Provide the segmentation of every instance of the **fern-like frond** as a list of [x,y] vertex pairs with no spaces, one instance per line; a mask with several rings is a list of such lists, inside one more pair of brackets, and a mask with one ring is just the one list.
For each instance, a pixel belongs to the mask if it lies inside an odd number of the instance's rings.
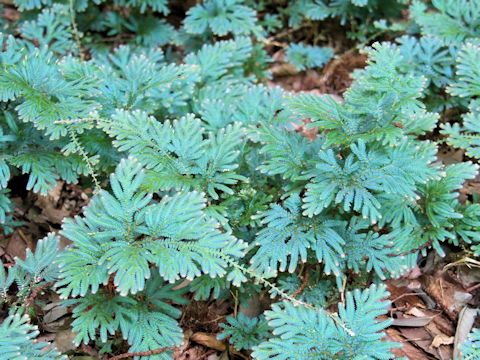
[[[90,286],[94,293],[101,284],[105,285],[110,273],[113,277],[113,282],[120,294],[125,295],[144,290],[146,281],[151,277],[150,265],[155,264],[163,278],[172,282],[182,277],[194,278],[202,273],[208,274],[212,277],[224,276],[233,259],[243,255],[246,246],[229,234],[223,233],[216,229],[216,222],[203,213],[206,200],[202,194],[195,192],[178,194],[172,197],[165,196],[158,204],[151,204],[151,196],[139,189],[144,177],[140,164],[136,160],[122,161],[111,178],[111,185],[113,194],[103,191],[95,197],[85,211],[85,218],[68,222],[64,228],[63,234],[74,242],[74,247],[66,251],[60,260],[62,267],[62,279],[58,285],[63,296],[74,295],[84,295]],[[77,266],[83,267],[82,273],[91,268],[88,279],[77,276],[80,270]],[[237,277],[236,281],[244,280]]]
[[147,187],[153,190],[188,190],[192,189],[204,191],[214,199],[219,199],[219,192],[232,194],[231,186],[246,178],[236,173],[238,153],[238,148],[242,141],[243,132],[239,124],[228,125],[226,128],[218,130],[216,134],[212,133],[207,134],[201,122],[192,115],[188,115],[177,121],[161,123],[142,112],[128,112],[122,111],[116,113],[113,122],[106,124],[106,130],[110,136],[117,138],[114,143],[120,150],[128,152],[140,160],[145,167],[152,170],[147,179]]
[[139,9],[141,13],[145,13],[149,9],[159,13],[164,13],[162,14],[167,15],[171,12],[168,6],[168,0],[114,0],[114,3],[119,6],[126,7],[134,7]]
[[219,325],[224,330],[218,335],[218,339],[222,340],[228,338],[230,343],[238,350],[246,349],[250,349],[258,345],[267,338],[270,329],[267,323],[263,317],[253,317],[251,318],[240,312],[236,318],[230,316],[226,317],[227,323]]
[[21,271],[29,276],[33,282],[37,283],[42,281],[49,282],[57,279],[58,275],[58,267],[55,262],[60,253],[59,248],[59,237],[51,233],[37,242],[35,252],[33,252],[28,248],[24,260],[17,258],[16,261],[15,267],[18,268],[17,272]]
[[26,359],[47,360],[63,360],[67,358],[61,355],[55,348],[52,348],[50,343],[44,342],[38,342],[34,340],[39,333],[37,327],[29,323],[30,319],[27,315],[21,316],[18,313],[7,316],[0,325],[0,359],[22,360]]
[[476,97],[480,96],[480,43],[476,42],[467,42],[460,50],[457,57],[456,78],[454,82],[449,86],[448,90],[453,96],[468,97]]
[[451,146],[457,148],[464,149],[467,155],[480,160],[480,129],[479,125],[480,119],[480,101],[474,99],[469,106],[469,112],[462,116],[463,123],[452,123],[454,124],[446,123],[441,125],[441,133],[448,136],[446,142]]
[[203,34],[207,31],[211,31],[214,35],[224,36],[230,33],[237,35],[249,34],[257,31],[256,18],[256,12],[249,7],[242,4],[243,0],[206,0],[203,4],[199,4],[189,9],[184,20],[184,26],[187,32],[194,34]]
[[309,219],[301,214],[301,199],[297,194],[289,196],[283,207],[277,204],[273,205],[271,209],[261,214],[262,222],[267,226],[257,234],[256,243],[259,247],[257,251],[250,261],[253,270],[270,276],[278,271],[285,271],[294,272],[299,264],[307,261],[307,256],[311,250],[314,254],[318,261],[323,263],[327,274],[333,273],[339,276],[339,258],[344,256],[343,248],[344,241],[335,230],[334,226],[339,224],[338,222],[324,218]]
[[307,69],[318,67],[322,67],[329,62],[333,55],[333,50],[327,47],[309,46],[302,44],[290,44],[285,53],[287,61],[293,65],[300,71]]
[[[409,147],[408,142],[396,148],[390,148],[387,155],[374,151],[368,151],[366,145],[362,140],[350,147],[352,152],[345,160],[340,160],[331,149],[319,152],[319,161],[315,170],[311,172],[312,181],[308,184],[303,206],[305,215],[312,216],[320,213],[332,204],[343,204],[344,211],[359,211],[364,218],[369,218],[373,223],[382,218],[380,201],[376,195],[377,192],[384,192],[402,197],[415,198],[416,184],[422,183],[436,175],[435,169],[429,169],[428,165],[434,158],[428,152],[423,154],[418,152],[418,148]],[[418,166],[412,171],[412,161],[418,155]],[[419,167],[424,171],[418,172]]]
[[480,34],[478,27],[478,14],[480,10],[480,5],[477,1],[461,0],[433,0],[432,4],[435,11],[430,11],[426,3],[416,0],[410,8],[410,15],[421,28],[423,34],[436,36],[448,42],[457,42],[469,37],[478,37]]
[[24,22],[21,27],[22,38],[35,42],[37,47],[48,47],[50,51],[59,54],[66,54],[70,52],[78,51],[71,29],[71,23],[70,10],[67,5],[55,4],[52,7],[44,9],[38,16],[36,20]]
[[42,130],[53,140],[66,135],[68,131],[64,125],[56,123],[58,120],[86,118],[98,108],[98,104],[89,97],[96,92],[94,84],[96,79],[87,77],[71,79],[66,78],[55,64],[54,58],[46,50],[35,50],[26,56],[17,64],[7,66],[0,71],[0,97],[1,101],[16,100],[20,102],[16,109],[20,118],[24,121],[32,122],[37,129]]
[[375,318],[387,311],[388,302],[381,300],[388,295],[384,287],[372,286],[362,292],[347,293],[346,302],[339,304],[339,316],[355,334],[350,335],[334,323],[324,310],[319,310],[293,305],[289,303],[274,304],[271,311],[266,311],[266,317],[273,330],[274,337],[256,347],[253,353],[253,357],[260,360],[273,358],[283,360],[314,358],[319,359],[351,359],[356,358],[389,359],[393,358],[393,354],[389,353],[389,349],[393,347],[393,343],[381,341],[383,334],[379,331],[389,326],[389,321],[379,321]]

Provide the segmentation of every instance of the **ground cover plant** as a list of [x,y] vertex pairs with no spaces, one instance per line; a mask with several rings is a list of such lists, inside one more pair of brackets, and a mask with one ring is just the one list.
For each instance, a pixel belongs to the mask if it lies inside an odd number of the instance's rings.
[[[410,1],[345,0],[209,0],[194,2],[158,0],[18,0],[2,2],[0,65],[0,359],[307,359],[480,358],[479,332],[475,318],[479,301],[480,213],[478,171],[480,140],[479,96],[480,92],[480,1],[455,0]],[[417,342],[426,336],[432,339],[427,345]]]

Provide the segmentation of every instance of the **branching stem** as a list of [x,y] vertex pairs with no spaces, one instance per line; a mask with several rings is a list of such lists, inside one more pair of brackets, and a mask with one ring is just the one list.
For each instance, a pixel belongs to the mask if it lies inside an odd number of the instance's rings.
[[86,164],[88,172],[92,179],[94,183],[95,189],[94,188],[94,193],[98,193],[101,189],[101,187],[97,178],[97,174],[95,172],[93,164],[90,158],[81,144],[74,130],[75,129],[72,129],[70,125],[67,125],[67,129],[70,136],[71,140],[74,144],[78,152],[82,157]]
[[73,35],[79,52],[80,57],[81,61],[85,59],[85,55],[82,50],[82,46],[77,24],[76,20],[76,16],[74,6],[74,0],[69,0],[69,4],[70,20],[71,22]]
[[234,260],[229,257],[224,257],[228,264],[233,267],[239,270],[255,279],[267,287],[271,288],[271,292],[275,292],[283,298],[290,301],[295,305],[299,306],[303,306],[316,311],[322,311],[329,317],[339,326],[351,336],[355,336],[355,333],[344,324],[342,320],[335,314],[330,313],[324,309],[316,307],[312,305],[299,300],[294,297],[294,296],[287,293],[269,281],[260,276],[254,272],[243,266],[239,264]]

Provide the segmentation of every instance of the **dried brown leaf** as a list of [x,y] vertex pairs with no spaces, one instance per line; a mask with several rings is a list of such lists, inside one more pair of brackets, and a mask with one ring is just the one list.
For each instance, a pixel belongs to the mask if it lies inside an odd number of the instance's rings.
[[195,332],[190,338],[191,341],[212,349],[214,349],[218,351],[225,351],[227,347],[226,347],[225,343],[221,341],[216,338],[216,334],[210,334],[202,332]]
[[441,346],[442,345],[449,345],[453,344],[454,340],[454,337],[441,334],[437,335],[436,335],[433,340],[431,346],[435,348],[437,348]]
[[404,318],[394,319],[392,324],[393,326],[408,327],[423,327],[430,323],[433,319],[433,317],[411,317],[405,318],[407,317]]

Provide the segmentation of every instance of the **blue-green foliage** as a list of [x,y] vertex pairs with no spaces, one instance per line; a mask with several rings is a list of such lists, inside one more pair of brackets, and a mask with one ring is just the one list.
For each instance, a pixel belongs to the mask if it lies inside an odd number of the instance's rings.
[[316,21],[321,21],[330,18],[334,18],[338,19],[341,25],[348,25],[350,30],[347,34],[352,38],[364,40],[368,38],[368,35],[377,31],[373,25],[373,20],[379,20],[387,18],[400,18],[401,10],[405,8],[407,1],[401,0],[295,0],[288,2],[288,7],[279,11],[287,18],[289,27],[297,27],[302,25],[306,19]]
[[[466,56],[459,55],[459,51],[467,43],[474,41],[478,34],[476,30],[478,21],[475,15],[479,7],[478,1],[462,1],[439,0],[430,2],[415,1],[411,5],[409,11],[411,23],[408,36],[402,36],[396,39],[404,60],[403,65],[404,71],[413,71],[418,76],[424,76],[427,81],[427,88],[424,94],[424,101],[428,108],[438,111],[457,106],[464,107],[469,103],[460,97],[459,90],[452,90],[452,83],[463,82],[463,76],[455,73],[455,64],[460,56],[464,59],[459,62],[465,61]],[[470,72],[467,64],[465,73]],[[470,58],[475,55],[470,50]],[[449,95],[444,92],[448,89]]]
[[433,0],[432,4],[435,11],[429,11],[427,4],[424,2],[415,0],[410,8],[410,12],[411,16],[420,27],[422,34],[431,34],[436,36],[447,42],[454,42],[468,38],[474,37],[478,37],[480,34],[478,26],[478,13],[480,10],[480,4],[478,1],[460,0]]
[[25,122],[31,122],[36,129],[43,130],[53,140],[67,134],[65,127],[55,123],[59,120],[88,117],[98,108],[92,99],[95,77],[88,78],[82,71],[86,67],[77,60],[67,58],[63,64],[56,65],[54,56],[44,48],[40,50],[35,49],[30,52],[21,51],[17,54],[18,49],[22,47],[22,43],[15,44],[15,40],[10,37],[6,39],[7,46],[2,58],[3,69],[0,78],[0,100],[5,101],[17,101],[18,105],[15,108],[20,119]]
[[[83,65],[78,61],[71,58],[62,63],[56,63],[53,55],[44,48],[27,51],[25,43],[8,35],[0,40],[4,45],[0,60],[2,67],[0,74],[0,99],[12,105],[3,111],[0,120],[2,136],[0,140],[1,158],[0,163],[2,168],[0,186],[5,187],[13,168],[19,168],[22,173],[29,174],[27,189],[44,194],[53,187],[58,179],[63,179],[69,182],[76,182],[79,174],[88,174],[88,169],[81,156],[74,154],[67,157],[59,151],[68,144],[70,140],[61,137],[67,135],[67,129],[54,121],[89,115],[95,108],[95,103],[85,97],[95,95],[94,90],[89,87],[93,85],[94,79],[87,80],[80,71]],[[5,201],[2,201],[2,215],[6,209]],[[1,215],[0,220],[4,220],[5,216]]]
[[[480,142],[478,122],[478,97],[480,93],[480,70],[479,66],[480,50],[478,43],[478,12],[480,8],[478,1],[460,1],[438,0],[431,2],[435,11],[430,11],[424,3],[418,1],[413,3],[410,13],[413,20],[420,26],[423,37],[418,40],[408,38],[402,42],[402,51],[410,57],[408,64],[419,63],[423,64],[416,71],[428,76],[434,87],[430,93],[430,99],[435,98],[432,102],[433,106],[448,107],[457,106],[466,109],[468,105],[468,112],[462,116],[460,122],[441,124],[441,133],[446,136],[446,143],[453,147],[464,149],[467,156],[478,159],[480,155],[478,149]],[[441,92],[446,90],[451,97],[447,99]]]
[[[82,176],[90,176],[97,190],[82,215],[65,220],[60,233],[73,243],[58,256],[58,239],[53,235],[38,243],[37,250],[7,270],[0,268],[0,299],[23,311],[22,303],[34,289],[55,280],[58,293],[71,308],[77,344],[101,341],[110,352],[126,349],[132,353],[181,345],[183,334],[178,320],[188,291],[197,299],[227,298],[232,294],[241,301],[267,290],[277,304],[259,318],[228,317],[221,338],[229,338],[234,348],[252,350],[256,359],[390,359],[392,344],[382,340],[384,328],[390,323],[376,318],[386,313],[388,293],[377,283],[407,271],[430,246],[443,256],[445,243],[470,247],[475,255],[480,255],[480,204],[458,200],[463,183],[476,177],[478,167],[470,161],[444,166],[437,157],[436,131],[440,116],[435,111],[452,108],[466,112],[458,123],[441,116],[446,144],[467,150],[466,156],[478,159],[478,101],[480,81],[478,37],[478,2],[442,0],[412,3],[409,24],[387,24],[399,17],[407,1],[353,0],[295,0],[282,8],[272,1],[206,0],[189,7],[164,0],[61,1],[45,0],[15,0],[22,12],[20,21],[3,29],[18,36],[1,35],[0,61],[0,222],[8,225],[14,221],[8,196],[12,176],[27,174],[27,189],[46,195],[59,179],[74,183]],[[375,43],[366,50],[368,66],[353,73],[353,83],[341,99],[312,93],[292,94],[260,83],[267,78],[272,46],[286,48],[286,58],[299,70],[322,66],[333,57],[333,50],[322,45],[330,30],[315,22],[334,18],[349,29],[347,36],[368,42],[380,32],[407,29],[407,34],[390,43]],[[20,346],[39,352],[28,321],[12,314],[0,327],[9,336],[23,326],[27,332]],[[336,315],[326,311],[339,300],[339,290],[348,292]],[[173,352],[165,352],[147,358],[169,360]],[[44,352],[37,358],[55,359],[59,354]],[[298,43],[280,43],[294,38]],[[185,18],[177,17],[184,7]],[[285,24],[302,29],[282,28]]]
[[340,224],[334,221],[319,217],[314,220],[301,216],[301,198],[297,195],[292,195],[285,202],[284,207],[277,204],[273,205],[271,209],[262,214],[262,220],[267,226],[257,234],[256,242],[260,246],[258,251],[251,259],[252,267],[257,271],[267,274],[276,274],[276,270],[294,272],[299,264],[307,261],[308,249],[313,251],[318,261],[324,263],[326,274],[333,273],[339,276],[339,258],[346,256],[341,248],[345,243],[335,230],[335,226]]
[[[148,9],[167,15],[170,11],[168,7],[168,0],[114,0],[114,5],[130,8],[130,7],[137,8],[143,13]],[[22,10],[28,10],[41,8],[44,6],[50,5],[56,1],[53,0],[15,0],[15,4]],[[84,11],[89,4],[90,0],[74,0],[73,3],[74,8],[79,11]],[[90,2],[97,5],[105,2],[105,0],[93,0]]]
[[476,360],[480,358],[480,330],[475,327],[469,335],[467,340],[462,346],[461,351],[462,355],[461,359],[466,360]]
[[[309,127],[317,129],[320,135],[313,141],[307,140],[281,123],[269,123],[259,127],[252,138],[259,141],[267,158],[258,169],[270,175],[280,174],[291,182],[286,187],[288,196],[283,205],[275,204],[257,216],[266,226],[257,233],[250,270],[268,277],[276,276],[278,271],[296,272],[300,263],[321,264],[324,275],[333,274],[338,287],[342,285],[344,276],[351,272],[360,274],[373,271],[379,279],[399,275],[415,263],[415,249],[431,245],[442,255],[442,241],[477,243],[478,222],[475,218],[476,209],[475,205],[461,205],[458,199],[458,192],[465,180],[474,178],[478,167],[468,162],[445,167],[436,163],[436,146],[430,142],[417,140],[417,136],[433,129],[437,121],[437,115],[427,112],[420,99],[427,82],[412,71],[406,72],[400,50],[397,46],[384,44],[374,46],[369,52],[369,65],[363,70],[356,72],[354,82],[345,95],[345,103],[340,103],[327,96],[301,94],[288,99],[287,106],[299,119],[310,118]],[[321,317],[312,328],[321,329],[312,339],[301,337],[310,331],[295,323],[291,331],[299,331],[260,346],[253,354],[259,358],[305,358],[307,353],[320,346],[316,355],[320,358],[355,358],[357,353],[374,358],[392,358],[382,347],[376,350],[361,341],[345,355],[347,339],[343,344],[328,339],[338,339],[342,327],[330,326],[335,323],[321,312]],[[313,314],[290,313],[286,304],[288,321],[315,321]],[[270,322],[275,331],[287,331],[281,320]],[[367,328],[362,328],[359,333],[368,334]]]
[[[244,245],[233,237],[216,229],[216,222],[203,213],[206,200],[203,194],[198,192],[186,192],[164,197],[159,203],[151,203],[151,194],[140,189],[144,174],[139,163],[131,159],[121,162],[111,180],[113,194],[103,191],[93,199],[85,212],[85,217],[67,221],[64,226],[63,235],[75,242],[75,246],[61,257],[62,279],[58,284],[62,296],[84,296],[88,291],[96,292],[102,284],[106,284],[109,274],[115,274],[114,284],[122,295],[133,294],[144,289],[146,280],[151,277],[150,263],[156,265],[161,275],[167,280],[173,282],[182,277],[194,278],[203,272],[213,277],[226,275],[226,269],[234,258],[243,255]],[[228,276],[236,283],[240,283],[244,279],[234,272]],[[88,278],[83,276],[79,269],[90,269]]]
[[15,3],[19,8],[21,10],[29,10],[37,8],[40,8],[46,5],[50,5],[52,4],[52,0],[16,0]]
[[399,45],[400,51],[405,63],[405,70],[410,71],[415,71],[416,73],[425,77],[427,82],[427,86],[431,85],[439,89],[445,88],[452,78],[454,74],[454,65],[456,50],[454,46],[448,46],[439,38],[431,35],[427,35],[420,38],[416,38],[412,36],[403,36],[395,40]]
[[269,333],[269,327],[266,321],[263,317],[249,317],[242,313],[239,313],[237,317],[229,316],[226,319],[228,323],[219,325],[224,330],[217,336],[221,340],[228,338],[228,340],[237,350],[250,349],[258,345],[268,337]]
[[453,95],[468,99],[472,99],[469,105],[467,113],[462,116],[462,124],[456,123],[453,124],[447,123],[442,126],[442,134],[447,135],[447,143],[453,147],[465,149],[467,155],[473,158],[480,159],[480,129],[479,124],[479,102],[478,98],[480,95],[480,68],[478,64],[480,57],[480,45],[472,43],[467,43],[459,52],[457,63],[457,79],[449,88],[449,92]]
[[[182,313],[171,304],[185,304],[186,300],[181,296],[185,293],[185,289],[179,290],[174,289],[175,284],[165,285],[163,280],[157,272],[151,278],[139,297],[127,297],[111,294],[102,289],[98,294],[90,294],[77,300],[72,300],[68,303],[76,305],[73,312],[74,321],[71,326],[77,335],[75,339],[77,343],[83,342],[87,343],[98,338],[105,343],[109,336],[113,336],[116,331],[121,331],[123,335],[131,345],[131,352],[152,350],[161,347],[181,344],[182,332],[176,320]],[[171,359],[170,355],[166,354],[153,358],[162,359]]]
[[457,80],[449,87],[449,91],[452,95],[466,98],[475,98],[480,96],[480,66],[478,62],[480,58],[480,44],[477,42],[467,42],[460,50],[458,54],[456,70]]
[[163,190],[192,190],[205,191],[212,199],[218,199],[220,191],[227,194],[234,193],[229,186],[246,179],[234,171],[238,166],[236,159],[239,154],[238,149],[243,137],[242,130],[238,124],[230,125],[214,134],[207,134],[199,119],[189,115],[173,122],[166,121],[163,124],[141,112],[128,113],[124,112],[119,112],[112,117],[113,121],[108,124],[107,132],[116,139],[113,144],[123,151],[127,151],[138,159],[145,167],[152,171],[148,175],[148,186],[152,191]]
[[219,36],[224,36],[230,33],[236,35],[247,35],[258,31],[257,25],[256,12],[252,9],[242,4],[243,0],[208,0],[203,3],[196,5],[188,10],[184,23],[185,30],[189,33],[194,34],[203,34],[210,32]]
[[376,320],[377,316],[384,314],[387,310],[388,302],[381,300],[388,295],[384,287],[373,286],[361,292],[357,290],[353,293],[347,293],[345,303],[340,303],[338,319],[348,327],[349,331],[347,331],[336,323],[322,310],[300,306],[295,306],[290,303],[273,304],[272,310],[266,312],[266,317],[273,330],[274,337],[255,348],[253,355],[256,359],[268,359],[272,358],[285,360],[313,358],[318,359],[355,359],[359,358],[380,359],[387,359],[392,357],[388,355],[390,348],[395,347],[394,343],[381,341],[382,335],[378,332],[387,327],[390,322]]
[[[8,272],[4,267],[4,265],[0,260],[0,305],[5,303],[10,306],[9,314],[0,325],[0,359],[29,359],[50,360],[64,359],[51,343],[39,342],[35,339],[39,333],[38,327],[32,324],[30,318],[26,314],[25,301],[35,289],[58,279],[58,267],[55,262],[59,255],[59,238],[52,233],[38,241],[34,252],[28,249],[24,260],[16,258],[14,266],[8,268]],[[14,288],[17,292],[13,293]]]
[[0,260],[0,303],[11,301],[9,294],[10,287],[15,284],[18,289],[13,302],[21,304],[30,293],[38,286],[57,280],[59,275],[58,268],[55,262],[59,255],[59,241],[58,237],[51,233],[44,238],[38,241],[34,252],[27,248],[25,259],[16,258],[14,266],[10,267],[8,271],[6,272]]
[[441,133],[449,137],[445,140],[449,145],[456,148],[464,149],[467,156],[478,159],[480,158],[480,127],[478,126],[480,119],[480,105],[478,101],[471,101],[469,108],[469,112],[462,116],[463,124],[456,123],[452,124],[448,123],[442,125]]
[[298,26],[300,23],[303,17],[313,20],[323,20],[329,17],[335,17],[340,15],[342,23],[345,23],[348,16],[348,12],[355,8],[363,7],[370,1],[366,0],[355,1],[347,0],[332,1],[314,0],[296,0],[291,3],[288,10],[290,14],[289,25],[292,26]]
[[[478,20],[476,15],[480,5],[477,1],[458,2],[438,0],[432,2],[433,9],[429,9],[423,2],[414,2],[410,10],[411,19],[420,26],[422,37],[415,39],[411,37],[399,40],[402,53],[408,61],[404,68],[410,67],[412,63],[422,64],[414,70],[419,74],[427,75],[430,85],[427,98],[431,107],[459,107],[468,111],[459,118],[460,122],[446,122],[440,125],[442,135],[446,135],[445,142],[452,147],[464,149],[467,156],[474,158],[479,158],[478,147],[480,143],[478,121],[478,98],[480,86],[478,61],[480,52],[478,45]],[[473,178],[476,173],[475,165],[467,163],[452,165],[444,170],[444,178],[427,184],[420,190],[427,201],[422,206],[428,219],[419,221],[420,224],[429,223],[420,237],[431,242],[439,249],[438,242],[447,239],[458,245],[462,239],[475,250],[478,245],[478,222],[476,218],[477,204],[460,205],[457,200],[445,195],[445,191],[456,192],[465,180]],[[446,90],[450,97],[440,94]],[[420,235],[417,230],[414,234]]]
[[302,44],[297,44],[293,43],[295,44],[290,44],[285,53],[287,61],[296,67],[298,70],[303,71],[303,70],[318,67],[323,67],[332,58],[333,54],[333,49],[326,47],[310,46]]
[[[179,116],[187,114],[192,107],[216,128],[222,128],[229,123],[212,123],[217,119],[224,121],[239,108],[242,91],[249,91],[254,78],[247,75],[247,69],[242,69],[253,55],[252,41],[247,38],[221,42],[214,45],[206,45],[198,51],[187,56],[183,65],[176,65],[167,62],[162,51],[150,49],[138,50],[131,46],[122,46],[116,49],[113,54],[97,54],[91,61],[83,62],[73,57],[64,57],[58,62],[55,55],[45,49],[27,51],[26,43],[9,36],[4,38],[4,51],[0,56],[4,66],[0,76],[1,95],[3,100],[13,104],[0,120],[2,135],[0,139],[1,158],[0,221],[5,222],[10,206],[5,187],[14,166],[30,176],[27,188],[45,194],[53,187],[59,178],[75,183],[80,175],[92,175],[92,170],[109,171],[120,157],[111,145],[111,140],[101,131],[94,127],[96,121],[110,117],[119,109],[136,110],[157,114],[161,117],[168,114]],[[225,109],[211,106],[211,101],[228,87],[238,88],[224,99]],[[228,131],[210,138],[210,143],[228,140],[221,137],[238,135],[238,126],[233,133]],[[236,114],[237,120],[248,121],[259,112],[258,106],[253,114]],[[214,164],[217,169],[230,164]],[[53,44],[60,44],[55,40],[47,40]],[[220,182],[231,182],[233,179],[224,179]],[[32,122],[34,127],[30,125],[21,122]]]
[[462,216],[457,219],[453,221],[453,226],[455,230],[456,237],[451,240],[456,245],[460,245],[462,241],[467,244],[471,244],[473,250],[477,257],[480,253],[480,237],[479,233],[480,225],[480,204],[476,203],[466,203],[468,204],[464,207],[459,206],[457,210]]
[[371,140],[381,140],[387,144],[395,143],[406,135],[417,135],[422,134],[433,129],[437,120],[437,115],[426,111],[419,98],[425,85],[425,80],[412,72],[404,74],[402,70],[403,59],[398,48],[390,44],[375,44],[368,52],[369,58],[369,65],[365,69],[354,73],[355,81],[345,94],[345,104],[340,104],[329,96],[319,96],[311,94],[303,94],[293,98],[290,102],[290,107],[300,115],[313,120],[312,126],[317,127],[322,131],[328,130],[326,137],[326,145],[345,143],[350,144],[358,139]]
[[424,2],[414,1],[410,8],[410,16],[414,23],[420,27],[421,37],[403,37],[398,40],[403,57],[406,61],[404,65],[404,69],[412,69],[419,75],[426,76],[429,88],[426,93],[426,102],[430,108],[438,109],[456,107],[469,110],[461,118],[459,122],[441,124],[441,133],[446,136],[446,143],[451,146],[464,149],[469,157],[479,158],[478,147],[480,143],[478,121],[478,109],[477,99],[480,94],[480,70],[479,65],[480,52],[478,44],[478,13],[480,6],[479,1],[461,1],[437,0],[432,2],[432,8],[428,7]]
[[[155,12],[162,13],[167,16],[170,12],[168,5],[168,0],[114,0],[114,3],[119,6],[138,8],[142,14],[143,13],[150,9]],[[98,2],[100,0],[92,0]]]
[[25,21],[22,25],[20,30],[24,39],[31,41],[36,41],[37,47],[48,47],[51,52],[61,54],[65,54],[73,50],[77,50],[70,27],[71,27],[70,11],[68,5],[54,4],[52,7],[44,9],[35,20]]
[[[419,100],[425,82],[412,73],[404,74],[401,68],[402,59],[397,48],[390,45],[377,45],[370,53],[369,67],[356,73],[354,83],[345,96],[345,103],[341,104],[329,97],[306,94],[293,97],[289,102],[290,108],[302,118],[309,118],[313,121],[310,126],[326,132],[323,144],[324,150],[320,150],[317,160],[309,160],[309,156],[301,155],[302,161],[292,161],[286,170],[283,164],[285,157],[273,162],[276,158],[274,147],[268,146],[269,168],[276,168],[293,180],[309,180],[302,202],[303,214],[307,216],[327,215],[333,206],[342,212],[357,212],[373,223],[379,222],[383,226],[390,224],[403,233],[405,229],[425,229],[425,224],[433,224],[434,243],[457,236],[444,229],[452,227],[451,220],[457,218],[457,187],[475,174],[476,167],[467,163],[455,170],[446,171],[447,177],[443,182],[440,176],[443,170],[434,162],[436,150],[434,144],[415,140],[415,136],[432,129],[436,122],[436,115],[426,112]],[[415,237],[414,247],[426,242],[428,236],[418,233]],[[307,154],[298,144],[294,153]],[[444,196],[432,196],[443,192]],[[317,142],[322,143],[321,137]]]
[[[324,274],[316,269],[309,269],[308,278],[306,281],[304,289],[302,284],[306,280],[301,278],[296,274],[291,274],[285,273],[279,276],[277,282],[279,289],[288,293],[299,293],[298,289],[303,289],[297,296],[297,299],[308,304],[315,304],[322,307],[330,303],[334,303],[336,299],[335,298],[336,290],[334,285],[330,280],[324,279]],[[273,295],[277,295],[275,291],[271,291]]]
[[[151,194],[140,189],[145,176],[139,162],[131,158],[122,161],[110,178],[111,192],[102,191],[91,200],[82,217],[66,221],[61,234],[73,241],[73,246],[65,251],[59,260],[61,281],[57,282],[58,291],[63,298],[81,296],[73,302],[78,304],[74,313],[75,321],[72,328],[78,333],[77,342],[87,342],[96,338],[96,329],[100,330],[101,339],[106,342],[108,334],[112,335],[119,329],[131,345],[131,351],[144,351],[180,344],[182,337],[181,332],[174,318],[179,316],[178,310],[166,304],[165,300],[174,300],[177,304],[183,301],[166,281],[173,283],[182,277],[192,279],[206,273],[212,278],[224,277],[238,285],[246,279],[238,270],[228,268],[244,253],[245,247],[243,243],[232,236],[217,229],[216,221],[205,214],[206,200],[204,194],[197,192],[185,192],[163,197],[160,202],[152,201]],[[114,292],[108,290],[109,278],[113,282]],[[157,357],[167,359],[170,355],[164,354]]]
[[24,278],[22,282],[38,283],[43,281],[48,282],[58,279],[58,269],[54,262],[59,254],[58,245],[59,247],[59,241],[58,237],[50,233],[48,236],[42,239],[37,242],[35,252],[33,252],[29,249],[27,249],[25,258],[24,260],[17,258],[15,261],[15,265],[12,269],[14,272],[17,279],[21,277]]
[[[326,208],[330,207],[333,203],[342,205],[343,210],[349,212],[353,210],[359,212],[365,219],[369,219],[373,224],[383,217],[380,212],[381,204],[376,193],[388,194],[392,197],[407,198],[413,199],[415,195],[416,185],[429,179],[430,171],[426,166],[430,159],[425,157],[418,159],[416,164],[412,163],[415,153],[411,144],[404,143],[396,148],[387,148],[386,152],[368,151],[364,142],[360,139],[359,142],[350,146],[350,154],[341,162],[336,158],[332,149],[319,152],[319,160],[315,170],[311,171],[312,182],[308,184],[303,206],[305,215],[310,216],[319,214]],[[424,171],[416,170],[423,165]]]
[[266,226],[257,233],[255,243],[257,247],[250,261],[252,271],[262,273],[268,277],[276,276],[278,271],[296,272],[301,263],[314,264],[321,263],[324,275],[334,274],[335,283],[340,287],[348,273],[374,272],[379,279],[399,275],[415,264],[415,249],[432,246],[443,256],[442,242],[461,243],[478,244],[476,206],[470,204],[460,205],[458,191],[464,182],[476,175],[478,167],[468,162],[444,167],[437,163],[435,143],[417,140],[417,136],[435,128],[437,115],[427,112],[420,99],[426,81],[403,69],[401,52],[396,46],[384,44],[369,50],[369,65],[363,70],[356,72],[354,82],[345,95],[345,103],[340,103],[327,96],[301,94],[288,99],[287,106],[300,119],[308,118],[312,122],[307,126],[317,129],[320,134],[315,140],[309,141],[282,125],[259,127],[257,136],[267,157],[259,169],[270,175],[280,174],[291,182],[286,187],[288,196],[283,205],[275,204],[257,216]]
[[66,359],[67,357],[60,354],[56,349],[52,348],[50,343],[44,342],[37,342],[35,339],[39,332],[37,327],[30,324],[30,318],[26,315],[21,316],[17,313],[9,316],[0,324],[0,359],[23,360],[31,359],[42,360],[55,360]]
[[76,182],[79,174],[87,174],[87,168],[82,158],[78,155],[64,156],[60,151],[68,142],[64,140],[58,141],[52,141],[43,135],[42,132],[30,126],[15,119],[10,112],[4,112],[2,117],[0,117],[0,128],[2,128],[4,134],[0,139],[0,148],[4,156],[0,164],[2,170],[0,173],[1,182],[0,186],[5,187],[9,180],[10,175],[14,168],[20,169],[22,173],[29,174],[29,178],[27,184],[27,189],[44,194],[54,187],[58,179],[63,179],[71,183]]

